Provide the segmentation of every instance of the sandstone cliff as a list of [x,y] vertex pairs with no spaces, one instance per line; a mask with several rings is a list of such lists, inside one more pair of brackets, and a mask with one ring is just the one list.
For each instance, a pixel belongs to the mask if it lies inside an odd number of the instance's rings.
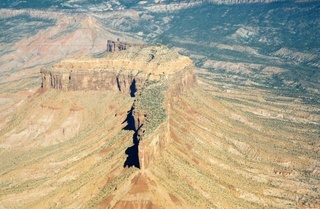
[[[136,98],[127,116],[128,130],[132,130],[135,132],[133,138],[134,145],[133,149],[139,150],[132,155],[138,154],[139,162],[125,164],[125,166],[135,166],[141,168],[146,168],[169,142],[170,127],[167,113],[179,95],[195,84],[196,77],[193,71],[195,67],[190,59],[162,46],[152,46],[150,47],[138,46],[127,48],[123,48],[126,44],[121,44],[122,50],[112,53],[116,50],[109,50],[100,58],[84,57],[74,60],[66,60],[52,66],[40,69],[42,80],[42,88],[46,90],[51,89],[66,91],[96,90],[101,91],[107,90],[120,92]],[[135,158],[129,154],[128,158]]]
[[[74,60],[66,60],[47,68],[43,68],[40,70],[42,78],[42,86],[45,90],[51,88],[65,90],[113,90],[118,89],[122,92],[129,92],[133,81],[135,80],[135,84],[138,88],[144,86],[145,82],[150,81],[168,80],[169,79],[185,83],[177,89],[186,87],[187,80],[194,80],[194,75],[190,75],[189,68],[193,68],[192,61],[188,58],[168,49],[164,47],[137,47],[124,51],[116,53],[106,53],[104,57],[98,59],[85,57]],[[177,87],[179,84],[174,82]]]
[[[49,68],[42,69],[43,87],[14,107],[2,100],[1,109],[11,113],[12,117],[6,119],[0,131],[0,149],[1,153],[0,170],[1,175],[0,204],[7,208],[109,208],[319,208],[319,142],[318,138],[319,122],[319,108],[300,103],[296,100],[251,87],[237,86],[226,92],[225,88],[219,88],[220,81],[213,72],[198,71],[200,77],[195,85],[194,67],[189,59],[165,48],[153,46],[127,50],[115,53],[108,53],[98,59],[88,57],[75,60],[66,60]],[[231,88],[227,82],[223,84]],[[96,84],[104,87],[96,88]]]

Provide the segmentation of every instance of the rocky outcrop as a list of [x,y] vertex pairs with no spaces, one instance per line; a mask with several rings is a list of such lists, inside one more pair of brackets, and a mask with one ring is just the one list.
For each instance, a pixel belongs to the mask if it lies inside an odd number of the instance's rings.
[[[182,56],[177,53],[166,48],[157,46],[151,47],[144,47],[140,46],[116,53],[107,53],[104,57],[97,59],[85,57],[75,60],[66,60],[52,66],[40,69],[42,80],[42,88],[44,89],[79,90],[114,90],[118,89],[122,92],[129,92],[132,87],[133,81],[136,88],[141,88],[147,80],[153,82],[159,80],[166,81],[169,79],[173,81],[173,85],[180,86],[177,88],[184,88],[187,82],[184,77],[184,73],[188,73],[188,69],[194,68],[192,62],[189,58]],[[179,83],[175,83],[175,79],[180,79]],[[191,76],[186,74],[186,78]]]
[[107,47],[106,51],[109,52],[118,52],[126,50],[130,48],[131,47],[143,47],[143,45],[141,44],[130,43],[121,41],[120,40],[118,37],[117,41],[108,40],[107,43]]
[[[181,55],[174,51],[162,46],[155,46],[147,47],[139,46],[124,48],[124,43],[111,42],[107,42],[118,48],[119,45],[122,50],[108,49],[105,55],[97,59],[86,57],[75,60],[66,60],[50,67],[41,69],[42,83],[42,89],[56,89],[64,91],[93,90],[101,91],[105,90],[118,91],[135,98],[134,102],[131,109],[128,114],[127,121],[128,125],[126,130],[134,130],[133,140],[134,146],[130,147],[125,151],[128,156],[124,166],[134,166],[144,169],[150,165],[161,151],[170,141],[170,127],[168,117],[171,107],[182,92],[187,90],[196,83],[196,77],[194,73],[194,65],[190,59]],[[139,163],[136,159],[138,155]]]
[[135,79],[136,87],[144,83],[148,76],[142,74],[138,75],[139,71],[131,71],[108,69],[82,70],[84,69],[73,69],[55,68],[53,69],[41,69],[42,83],[42,89],[56,89],[73,91],[76,90],[118,90],[121,92],[126,93],[130,92],[130,87]]

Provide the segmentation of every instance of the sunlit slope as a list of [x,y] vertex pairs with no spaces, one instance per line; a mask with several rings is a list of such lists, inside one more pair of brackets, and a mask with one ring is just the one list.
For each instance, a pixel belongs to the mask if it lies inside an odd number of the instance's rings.
[[90,204],[89,200],[94,199],[93,203],[99,202],[99,198],[105,196],[107,191],[113,191],[122,179],[132,174],[136,169],[127,170],[122,167],[126,158],[124,150],[132,144],[132,133],[123,131],[124,124],[122,123],[132,102],[131,98],[118,93],[108,92],[61,92],[52,90],[45,92],[39,92],[27,100],[9,123],[1,131],[1,186],[0,205],[6,208],[45,208],[54,207],[71,208],[81,205]]
[[196,86],[185,92],[172,103],[168,118],[170,126],[170,136],[172,141],[149,167],[141,170],[134,167],[128,168],[123,167],[127,156],[124,151],[132,145],[132,131],[123,130],[127,113],[134,99],[119,92],[104,91],[88,91],[60,92],[56,90],[40,91],[28,99],[9,123],[1,131],[1,170],[0,204],[6,208],[72,208],[76,207],[85,208],[95,207],[106,208],[235,208],[298,208],[304,206],[319,207],[319,154],[318,121],[317,108],[295,103],[283,97],[275,99],[273,94],[260,91],[259,97],[254,90],[245,92],[225,93],[214,90],[200,80],[201,86]]
[[[165,188],[171,191],[176,200],[176,204],[182,203],[187,204],[191,208],[280,208],[319,207],[319,129],[317,109],[308,107],[285,100],[267,101],[275,96],[261,91],[260,96],[256,96],[254,90],[245,92],[241,91],[232,94],[220,93],[213,91],[204,92],[201,88],[195,88],[188,92],[174,105],[170,117],[172,144],[163,153],[151,170]],[[261,115],[261,111],[267,113],[267,115]],[[313,117],[314,121],[306,120]]]
[[9,122],[1,128],[0,136],[1,156],[0,170],[1,174],[0,187],[0,206],[6,208],[105,208],[111,207],[118,208],[174,208],[175,204],[171,200],[170,195],[149,170],[140,170],[134,167],[125,167],[127,155],[125,150],[133,145],[132,137],[133,131],[124,130],[127,124],[126,119],[134,99],[130,95],[115,91],[71,91],[49,90],[45,91],[40,89],[19,106]]

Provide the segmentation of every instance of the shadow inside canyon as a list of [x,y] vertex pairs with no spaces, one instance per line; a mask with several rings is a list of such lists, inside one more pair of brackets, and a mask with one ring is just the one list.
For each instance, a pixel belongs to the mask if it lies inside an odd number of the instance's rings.
[[121,123],[123,124],[126,123],[128,124],[123,128],[123,130],[134,131],[135,131],[135,123],[133,115],[134,107],[132,106],[130,110],[127,112],[127,116],[125,120]]
[[135,93],[137,92],[136,84],[136,80],[134,78],[130,86],[130,95],[131,97],[135,97]]
[[122,122],[125,123],[126,121],[127,125],[123,128],[123,130],[134,131],[133,138],[133,146],[129,147],[125,150],[125,154],[127,155],[127,158],[125,162],[124,163],[123,167],[131,167],[133,166],[140,169],[139,154],[138,156],[139,150],[139,139],[138,132],[142,125],[136,130],[135,125],[135,123],[133,115],[134,107],[131,107],[131,108],[128,112],[126,119],[126,120]]
[[133,166],[140,169],[139,154],[138,156],[139,150],[139,146],[138,133],[136,130],[133,136],[133,146],[127,148],[125,152],[126,155],[128,155],[123,167],[131,167]]

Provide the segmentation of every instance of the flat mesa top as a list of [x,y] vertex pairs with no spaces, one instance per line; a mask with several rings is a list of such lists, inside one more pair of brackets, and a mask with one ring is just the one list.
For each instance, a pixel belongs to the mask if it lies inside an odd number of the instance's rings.
[[189,66],[193,65],[191,59],[185,56],[181,55],[177,52],[173,50],[171,50],[164,46],[149,46],[145,47],[132,47],[126,50],[117,52],[107,52],[104,56],[100,58],[84,57],[77,59],[71,59],[65,60],[52,66],[52,70],[65,70],[69,69],[74,71],[81,70],[101,70],[105,69],[108,70],[113,69],[124,70],[141,71],[146,73],[150,73],[154,75],[167,74],[172,74],[185,68]]

